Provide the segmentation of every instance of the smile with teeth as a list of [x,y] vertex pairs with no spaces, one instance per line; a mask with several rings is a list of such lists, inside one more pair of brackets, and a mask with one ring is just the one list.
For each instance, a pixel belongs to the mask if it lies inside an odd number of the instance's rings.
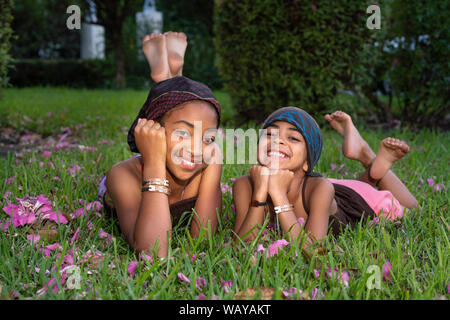
[[199,164],[190,161],[186,159],[179,157],[180,163],[181,166],[188,169],[192,169],[196,167]]
[[274,151],[270,151],[268,154],[269,157],[278,158],[287,159],[289,158],[286,154],[279,152]]

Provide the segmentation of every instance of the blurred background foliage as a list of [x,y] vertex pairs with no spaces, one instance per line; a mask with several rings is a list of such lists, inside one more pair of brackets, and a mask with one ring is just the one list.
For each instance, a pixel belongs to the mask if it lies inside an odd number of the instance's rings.
[[[325,0],[215,0],[156,0],[156,8],[163,13],[163,31],[184,31],[189,38],[183,74],[228,94],[228,100],[236,115],[232,124],[238,126],[252,121],[258,123],[271,111],[281,106],[294,105],[304,108],[321,120],[324,113],[339,108],[351,113],[356,118],[361,117],[369,124],[407,123],[414,127],[429,126],[449,127],[450,75],[450,22],[448,18],[450,2],[419,0],[384,0],[377,3],[381,9],[381,29],[369,30],[365,24],[370,15],[366,9],[373,1],[361,0],[345,0],[332,2]],[[1,0],[0,33],[0,76],[3,87],[54,86],[96,88],[122,88],[147,89],[152,85],[147,62],[137,58],[141,49],[136,37],[135,13],[142,8],[143,0],[116,0],[108,2],[108,8],[99,8],[100,23],[105,26],[106,46],[106,60],[80,60],[80,31],[66,29],[66,8],[77,3],[85,14],[88,0]],[[117,21],[119,13],[123,13],[119,28],[109,21]]]

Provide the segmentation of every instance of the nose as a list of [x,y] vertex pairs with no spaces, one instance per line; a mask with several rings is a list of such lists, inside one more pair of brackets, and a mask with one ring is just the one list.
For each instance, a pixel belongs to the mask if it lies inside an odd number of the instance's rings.
[[285,141],[283,140],[279,134],[274,137],[274,142],[276,143],[285,145]]

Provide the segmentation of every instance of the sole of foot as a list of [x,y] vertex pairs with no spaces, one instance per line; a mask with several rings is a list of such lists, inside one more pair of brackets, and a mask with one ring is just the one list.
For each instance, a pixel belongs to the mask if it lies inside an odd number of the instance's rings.
[[325,119],[330,125],[344,140],[342,146],[342,151],[344,156],[350,159],[360,161],[365,167],[369,166],[375,155],[373,151],[364,139],[363,139],[354,125],[350,116],[342,111],[336,111],[331,114],[326,114]]
[[165,36],[159,33],[155,33],[145,36],[142,40],[142,49],[145,56],[149,64],[151,71],[151,77],[156,83],[164,80],[169,79],[170,73],[167,55],[166,41]]
[[187,36],[182,32],[165,32],[164,35],[166,39],[166,42],[168,61],[171,76],[182,76],[182,70],[184,63],[184,58],[187,45]]
[[409,154],[410,149],[407,143],[398,139],[388,137],[382,140],[380,147],[370,170],[370,175],[372,179],[378,180],[384,177],[384,176],[394,163],[404,157],[408,152]]

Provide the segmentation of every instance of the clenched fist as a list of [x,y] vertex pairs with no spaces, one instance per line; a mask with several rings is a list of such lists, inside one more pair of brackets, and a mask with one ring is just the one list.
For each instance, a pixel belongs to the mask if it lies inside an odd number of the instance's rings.
[[255,165],[250,168],[250,176],[253,182],[254,189],[253,192],[253,199],[260,201],[265,201],[268,193],[268,187],[270,170],[266,166]]
[[273,169],[275,170],[271,170],[270,175],[268,186],[268,192],[272,199],[281,196],[287,196],[288,189],[294,176],[293,172],[289,170]]
[[137,123],[134,132],[136,144],[143,158],[144,162],[156,163],[157,162],[161,163],[162,161],[165,165],[167,148],[166,139],[165,128],[157,122],[153,120],[148,120],[140,118]]

